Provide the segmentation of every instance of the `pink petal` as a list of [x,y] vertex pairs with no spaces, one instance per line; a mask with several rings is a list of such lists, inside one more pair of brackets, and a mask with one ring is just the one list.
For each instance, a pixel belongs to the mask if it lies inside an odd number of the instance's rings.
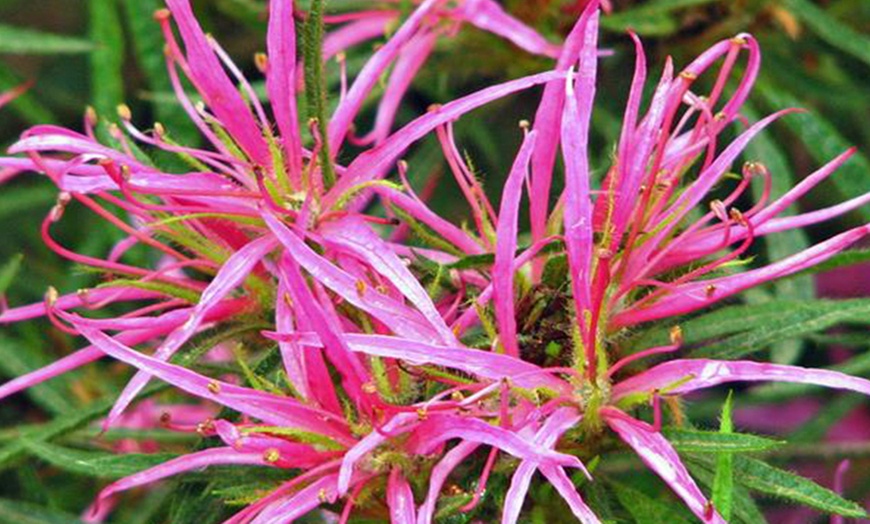
[[544,83],[563,78],[564,74],[556,72],[547,72],[514,80],[493,86],[450,102],[413,121],[394,133],[382,144],[360,155],[349,165],[345,174],[327,195],[324,201],[324,206],[331,206],[350,189],[360,184],[383,176],[385,170],[397,160],[409,146],[441,125],[454,120],[478,107],[516,92]]
[[[274,249],[277,243],[273,238],[264,237],[253,241],[234,253],[224,264],[204,291],[190,316],[180,328],[172,332],[154,353],[153,358],[167,360],[178,351],[181,347],[201,326],[209,312],[219,304],[224,298],[244,281],[261,259]],[[105,426],[109,427],[147,384],[150,379],[148,373],[138,372],[125,387],[106,419]]]
[[[837,389],[847,390],[870,395],[870,381],[835,371],[749,361],[725,361],[702,359],[680,359],[663,363],[619,383],[613,387],[613,399],[618,400],[634,393],[646,393],[661,389],[668,394],[682,394],[731,382],[750,381],[764,381],[787,382],[817,385]],[[678,383],[677,387],[669,387]]]
[[603,408],[601,413],[607,423],[638,455],[645,464],[652,470],[684,501],[686,505],[703,523],[727,524],[716,511],[711,509],[710,503],[692,479],[676,452],[668,441],[648,424],[634,419],[614,408]]
[[353,216],[348,218],[325,225],[321,230],[325,240],[353,254],[366,262],[371,268],[384,277],[402,293],[423,315],[428,321],[433,329],[440,334],[440,343],[455,344],[456,338],[452,331],[448,328],[429,295],[407,266],[386,243],[366,224],[360,219]]
[[358,461],[394,436],[402,434],[414,428],[419,417],[414,413],[400,413],[392,418],[377,431],[373,431],[367,435],[345,453],[339,473],[337,488],[339,496],[345,496],[350,486],[354,467]]
[[266,76],[266,87],[276,122],[282,138],[290,179],[295,181],[294,187],[299,187],[302,165],[302,149],[296,102],[296,45],[295,22],[293,15],[294,2],[285,0],[270,0],[269,5],[270,10],[267,37],[268,70]]
[[201,469],[214,465],[256,465],[271,466],[264,458],[262,453],[240,453],[229,447],[219,447],[186,454],[143,471],[134,474],[114,482],[101,490],[94,504],[91,508],[92,514],[96,514],[99,510],[99,505],[105,502],[116,493],[147,484],[184,472]]
[[391,524],[416,524],[415,505],[412,490],[406,479],[402,473],[401,469],[394,467],[391,472],[388,483],[387,492],[387,502],[390,509]]
[[509,40],[518,47],[530,53],[557,58],[560,52],[559,47],[547,41],[536,31],[511,15],[498,3],[492,0],[466,0],[460,15],[468,22],[477,27]]
[[186,48],[187,59],[191,80],[220,123],[225,127],[230,135],[255,162],[263,166],[271,166],[271,156],[258,124],[248,106],[228,76],[213,50],[194,15],[188,0],[166,0],[167,5],[171,11]]
[[183,367],[174,365],[142,354],[128,347],[98,330],[84,326],[76,326],[79,332],[103,352],[117,359],[127,363],[188,393],[220,404],[261,420],[268,424],[295,427],[303,430],[322,434],[343,443],[354,442],[347,435],[342,421],[328,413],[306,406],[291,398],[279,396],[207,378]]
[[337,475],[333,474],[322,477],[290,496],[278,500],[268,505],[252,520],[250,524],[271,524],[291,522],[324,504],[334,502],[337,498],[336,485]]
[[529,164],[535,144],[536,132],[532,131],[525,138],[504,186],[498,217],[496,253],[492,271],[493,299],[500,340],[507,355],[519,358],[519,349],[515,314],[514,270],[513,265],[517,244],[519,209],[524,181],[527,177]]
[[365,100],[385,70],[395,59],[403,47],[418,31],[424,19],[441,0],[425,0],[412,14],[396,32],[367,62],[358,75],[346,96],[339,104],[331,118],[328,135],[333,154],[340,150],[349,128]]
[[600,524],[600,520],[583,500],[577,491],[575,486],[562,467],[548,466],[542,466],[540,470],[568,504],[577,520],[584,524]]
[[433,467],[428,484],[428,493],[424,502],[419,509],[417,519],[418,524],[430,524],[433,522],[437,501],[443,486],[450,473],[478,448],[480,444],[475,442],[463,441],[458,444],[447,452],[439,462]]

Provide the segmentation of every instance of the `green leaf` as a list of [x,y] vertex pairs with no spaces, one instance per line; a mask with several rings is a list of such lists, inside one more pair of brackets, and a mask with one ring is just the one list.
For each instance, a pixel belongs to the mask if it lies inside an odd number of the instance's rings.
[[867,515],[864,509],[859,505],[842,497],[836,493],[819,485],[812,481],[753,458],[735,456],[735,479],[751,490],[796,502],[828,513],[861,519]]
[[[776,144],[769,133],[761,133],[748,144],[746,151],[746,156],[765,165],[771,177],[770,199],[778,198],[787,192],[794,184],[791,169],[782,150]],[[763,241],[766,247],[767,256],[770,261],[780,260],[805,249],[811,244],[803,228],[764,236]],[[794,278],[777,280],[772,286],[775,298],[790,300],[809,300],[815,296],[812,278],[805,273]],[[800,340],[785,340],[775,344],[771,351],[771,358],[775,363],[792,364],[799,358],[803,345]],[[751,121],[759,121],[759,113],[747,103],[741,111]],[[756,183],[752,185],[754,199],[759,200],[764,192],[764,184]],[[789,216],[795,214],[791,209],[786,209],[778,216]]]
[[829,44],[853,56],[870,65],[870,38],[830,15],[822,8],[806,0],[785,0],[783,4],[820,38]]
[[[756,502],[747,489],[738,483],[733,487],[732,512],[733,516],[732,523],[739,521],[748,524],[761,524],[767,522]],[[714,457],[710,455],[687,455],[685,463],[691,474],[700,484],[711,489],[715,481],[714,469],[715,465]],[[703,456],[703,461],[697,458]]]
[[[32,92],[25,92],[10,102],[8,107],[15,111],[22,118],[30,124],[49,124],[56,123],[56,120],[50,111],[38,101]],[[5,91],[21,85],[23,81],[3,64],[0,64],[0,91]],[[3,191],[8,191],[5,187]]]
[[77,516],[66,512],[18,500],[0,498],[0,524],[73,524],[81,522]]
[[617,12],[601,18],[600,23],[603,28],[613,31],[622,32],[629,28],[644,36],[664,36],[674,33],[680,28],[680,24],[673,17],[671,12],[679,9],[711,3],[715,0],[658,0],[644,4],[639,7]]
[[[10,338],[0,335],[0,372],[7,377],[16,377],[32,371],[51,362],[51,358],[38,346],[21,347],[21,344]],[[57,414],[68,413],[74,410],[74,405],[70,400],[68,391],[65,387],[65,377],[58,377],[58,380],[54,380],[43,383],[28,389],[27,394],[36,404],[50,413]]]
[[89,32],[96,47],[91,55],[90,65],[91,95],[92,104],[101,116],[114,115],[118,105],[124,102],[123,72],[124,58],[124,39],[117,0],[89,0],[90,24]]
[[658,524],[662,523],[687,524],[691,522],[675,511],[674,506],[668,502],[654,498],[630,486],[610,480],[607,486],[612,490],[620,504],[627,510],[638,524]]
[[663,428],[662,433],[671,443],[675,449],[681,452],[704,453],[728,452],[732,453],[743,452],[757,452],[768,451],[784,444],[783,442],[755,435],[738,433],[727,433],[697,430],[691,430],[671,428]]
[[24,444],[33,455],[63,470],[90,477],[114,479],[122,478],[154,466],[176,457],[178,455],[167,453],[144,454],[134,453],[117,454],[104,452],[73,449],[38,441],[24,440]]
[[14,256],[7,262],[0,267],[0,295],[3,295],[8,289],[13,280],[14,280],[20,269],[23,258],[23,254],[18,254]]
[[95,47],[90,41],[77,37],[50,33],[29,29],[0,24],[0,53],[15,54],[73,54],[91,51]]
[[824,330],[841,323],[848,322],[864,324],[870,323],[870,299],[855,299],[839,301],[817,301],[786,303],[782,302],[773,302],[763,305],[778,304],[781,308],[779,314],[769,318],[766,324],[758,325],[758,318],[744,317],[747,324],[753,324],[751,331],[738,334],[690,352],[690,357],[699,358],[736,359],[762,350],[774,343],[781,340],[801,337]]
[[[714,478],[712,499],[715,507],[726,522],[731,520],[733,493],[733,457],[731,452],[720,448],[717,453],[717,459]],[[719,436],[733,436],[732,405],[733,391],[730,390],[722,410]]]

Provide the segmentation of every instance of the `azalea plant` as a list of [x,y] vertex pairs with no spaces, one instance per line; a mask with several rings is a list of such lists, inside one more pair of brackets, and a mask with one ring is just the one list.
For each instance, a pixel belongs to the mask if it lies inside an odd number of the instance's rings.
[[[743,31],[720,39],[684,62],[650,63],[641,37],[632,30],[618,36],[634,50],[613,142],[601,145],[592,125],[611,93],[601,88],[600,73],[617,53],[601,35],[621,6],[599,1],[541,3],[548,21],[527,20],[493,0],[311,4],[282,0],[237,4],[265,24],[264,50],[242,65],[207,32],[189,0],[168,0],[152,17],[162,39],[167,102],[154,105],[164,124],[126,106],[88,108],[80,129],[40,123],[25,130],[0,159],[3,180],[39,174],[56,187],[56,199],[38,228],[43,245],[88,276],[86,288],[48,290],[37,304],[4,306],[0,323],[14,328],[42,321],[42,338],[63,337],[76,345],[70,353],[24,366],[0,387],[3,405],[27,395],[57,415],[51,422],[13,424],[1,434],[0,466],[27,465],[18,489],[85,476],[100,479],[65,504],[0,500],[9,513],[102,521],[389,522],[761,522],[778,518],[768,495],[841,519],[866,517],[863,506],[844,497],[844,489],[860,497],[865,477],[846,482],[850,459],[864,460],[866,443],[805,453],[809,466],[832,469],[817,482],[794,473],[803,438],[754,428],[762,417],[784,417],[822,387],[847,392],[847,408],[813,405],[823,415],[853,409],[870,394],[866,357],[837,362],[864,343],[847,331],[824,333],[839,323],[866,324],[870,302],[778,299],[775,286],[806,285],[811,273],[868,259],[856,246],[870,233],[870,224],[845,222],[870,203],[870,191],[794,211],[863,155],[845,147],[808,173],[782,174],[776,158],[755,157],[772,125],[801,111],[787,106],[761,118],[749,107],[762,67],[762,49],[754,35]],[[415,108],[416,80],[451,75],[438,49],[472,53],[477,38],[498,41],[530,69]],[[534,102],[510,116],[516,126],[492,130],[498,155],[510,159],[504,173],[482,176],[462,126],[485,110],[525,98]],[[85,211],[100,219],[92,233],[114,239],[105,249],[70,248],[56,232]],[[835,233],[811,243],[803,230],[836,220]],[[83,408],[57,393],[62,382],[93,400]],[[1,287],[26,270],[16,258],[4,267]],[[810,335],[832,353],[804,354],[802,338]],[[440,185],[450,196],[448,214],[436,199]],[[51,481],[39,463],[66,476]],[[22,94],[24,86],[2,96],[0,104]]]

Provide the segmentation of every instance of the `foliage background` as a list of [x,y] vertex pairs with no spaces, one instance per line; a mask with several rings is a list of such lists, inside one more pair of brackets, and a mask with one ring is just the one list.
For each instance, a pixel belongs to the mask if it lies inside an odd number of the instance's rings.
[[[810,209],[837,202],[870,190],[870,101],[870,2],[863,0],[650,0],[614,0],[614,14],[604,18],[604,45],[614,52],[603,60],[593,135],[598,150],[592,166],[606,166],[617,133],[634,57],[625,29],[633,26],[645,41],[652,77],[670,53],[680,66],[717,40],[748,30],[759,38],[764,58],[761,79],[750,101],[750,119],[790,105],[809,108],[810,114],[787,117],[752,146],[747,157],[764,162],[774,174],[776,194],[852,144],[862,151],[803,206]],[[0,0],[0,91],[30,80],[33,88],[0,112],[0,145],[5,147],[30,125],[52,122],[78,130],[86,106],[91,105],[104,117],[113,119],[116,105],[124,101],[132,107],[135,120],[146,128],[157,118],[177,135],[192,136],[170,94],[164,71],[159,31],[151,16],[161,0]],[[0,403],[0,521],[17,519],[28,504],[52,508],[42,521],[80,510],[101,481],[63,474],[25,457],[39,446],[11,448],[7,444],[27,441],[12,425],[41,423],[53,418],[85,413],[83,406],[96,406],[122,383],[116,365],[94,366]],[[57,196],[51,184],[27,173],[0,189],[0,265],[23,257],[22,269],[8,282],[0,277],[0,290],[14,306],[40,300],[49,284],[66,293],[93,283],[93,277],[77,270],[43,246],[37,228]],[[418,80],[401,117],[404,121],[438,103],[502,79],[546,68],[549,62],[531,58],[497,40],[465,29],[454,39],[445,40]],[[458,124],[459,137],[495,197],[518,144],[517,120],[533,117],[538,91],[489,106]],[[195,2],[202,21],[251,78],[258,78],[251,56],[264,48],[264,2],[256,0],[207,0]],[[74,350],[76,342],[41,321],[6,327],[0,333],[0,379],[4,380]],[[807,300],[820,293],[829,296],[862,296],[870,294],[870,279],[866,265],[845,270],[792,279],[745,297],[750,303],[776,299]],[[574,18],[565,11],[577,3],[554,0],[506,0],[507,8],[555,40],[567,31]],[[120,237],[97,217],[71,209],[75,217],[63,222],[58,238],[85,253],[102,254]],[[757,256],[779,258],[847,226],[870,220],[870,209],[865,208],[833,223],[767,240]],[[817,333],[768,341],[774,359],[786,362],[828,362],[831,349]],[[826,415],[796,430],[808,442],[821,437],[842,418],[868,412],[866,403],[846,394],[835,398]],[[412,173],[419,182],[443,168],[430,143],[412,152],[412,166],[427,166]],[[453,186],[443,183],[432,197],[435,209],[461,220],[461,210],[452,209]],[[859,498],[868,493],[868,477],[853,479],[852,496]],[[340,10],[377,2],[331,0],[329,9]],[[120,514],[121,522],[148,522],[148,512]],[[827,485],[831,467],[813,471]],[[168,495],[165,489],[152,492],[153,502]],[[72,439],[93,436],[93,430],[80,430]],[[866,349],[870,343],[860,341],[850,349]],[[359,60],[348,56],[351,73]],[[329,66],[335,84],[337,67]]]

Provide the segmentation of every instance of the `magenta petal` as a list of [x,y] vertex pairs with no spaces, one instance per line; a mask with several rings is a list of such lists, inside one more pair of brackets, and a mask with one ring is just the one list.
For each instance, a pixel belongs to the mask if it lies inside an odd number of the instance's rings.
[[345,495],[350,485],[355,464],[364,456],[389,440],[391,436],[401,434],[408,431],[414,427],[412,423],[417,421],[418,417],[413,413],[399,413],[377,431],[371,432],[345,453],[339,473],[337,488],[340,496]]
[[418,431],[421,441],[421,451],[424,453],[451,439],[458,438],[471,442],[477,442],[498,448],[518,458],[533,460],[542,464],[583,468],[582,464],[576,457],[551,450],[532,442],[527,441],[514,432],[499,427],[493,426],[481,420],[449,415],[430,415],[429,419],[422,423]]
[[577,520],[584,524],[600,524],[600,520],[583,500],[577,491],[572,481],[565,472],[562,467],[548,466],[542,466],[541,470],[547,479],[556,489],[569,506]]
[[[633,393],[651,392],[657,390],[664,390],[669,394],[682,394],[731,382],[750,381],[763,381],[786,382],[816,385],[837,389],[847,390],[870,395],[870,380],[865,379],[830,370],[748,361],[725,361],[701,359],[681,359],[666,362],[625,380],[613,387],[613,399],[618,400]],[[680,384],[671,388],[676,383]]]
[[294,4],[293,0],[270,0],[269,5],[270,9],[267,42],[268,70],[266,76],[266,86],[274,115],[282,140],[291,180],[296,182],[295,187],[299,187],[302,165],[302,150],[296,102],[296,45],[295,22],[293,15]]
[[229,447],[219,447],[186,454],[153,467],[121,479],[105,487],[99,494],[96,502],[92,507],[93,514],[99,511],[98,506],[116,493],[147,484],[184,472],[203,468],[214,465],[256,465],[271,466],[263,457],[263,453],[240,453]]
[[346,173],[325,197],[324,205],[331,206],[350,189],[362,183],[382,177],[387,169],[403,154],[408,147],[440,126],[490,102],[537,85],[564,78],[564,74],[556,72],[546,72],[499,84],[445,104],[416,119],[391,135],[384,143],[358,156],[348,167]]
[[528,167],[535,144],[536,132],[532,131],[525,138],[504,186],[498,217],[496,251],[492,273],[493,299],[500,340],[507,355],[518,358],[519,354],[515,309],[514,272],[513,264],[518,241],[517,237],[518,233],[519,207],[522,196],[523,185],[528,175]]
[[98,330],[80,325],[79,332],[103,352],[117,359],[136,367],[145,372],[167,382],[188,393],[220,404],[261,420],[268,424],[288,426],[311,432],[322,434],[343,443],[353,442],[345,431],[343,421],[323,411],[306,406],[291,398],[279,396],[207,378],[183,367],[174,365],[142,354],[126,346]]
[[493,0],[465,0],[462,15],[468,22],[477,27],[509,40],[520,48],[530,53],[557,58],[560,52],[559,47],[549,42],[533,29],[512,16],[497,2]]
[[329,140],[333,153],[337,153],[340,148],[349,128],[366,98],[383,73],[398,55],[404,45],[416,34],[425,18],[441,0],[425,0],[404,23],[398,30],[367,62],[353,83],[345,98],[340,102],[333,115],[329,124]]
[[849,230],[794,255],[763,267],[728,276],[688,283],[677,286],[667,295],[650,306],[625,310],[613,318],[612,325],[621,327],[666,317],[676,316],[706,307],[722,299],[763,283],[798,272],[823,262],[870,234],[870,224]]
[[[414,365],[433,364],[463,371],[484,378],[492,380],[510,379],[513,384],[525,388],[547,387],[561,392],[569,387],[567,383],[557,378],[533,364],[505,355],[463,347],[452,347],[429,344],[403,338],[380,335],[345,334],[344,338],[351,350],[375,356],[400,359]],[[291,334],[290,337],[296,337],[303,345],[318,346],[322,344],[320,340],[307,334]],[[269,334],[279,340],[285,338],[285,334]]]
[[367,288],[362,296],[357,285],[357,279],[316,253],[293,231],[283,224],[280,219],[269,213],[264,213],[263,218],[267,225],[293,259],[324,286],[336,293],[353,305],[372,315],[396,333],[410,338],[428,340],[438,340],[438,336],[419,314],[410,308],[375,289]]
[[442,488],[447,478],[453,470],[457,467],[481,445],[475,442],[463,441],[448,451],[438,463],[433,468],[429,479],[427,496],[424,502],[420,507],[418,512],[417,519],[418,524],[431,524],[434,520],[436,504]]
[[349,217],[345,219],[325,226],[321,231],[326,241],[348,251],[366,262],[371,268],[384,277],[394,286],[416,307],[440,335],[440,342],[446,344],[456,344],[456,338],[452,331],[448,328],[429,295],[407,266],[389,246],[366,224],[360,218]]
[[271,156],[258,124],[247,104],[228,76],[213,50],[192,11],[189,0],[166,0],[167,5],[171,11],[186,48],[187,59],[191,80],[219,121],[227,130],[230,135],[251,157],[254,162],[264,166],[271,166]]
[[600,411],[606,422],[619,436],[627,444],[634,450],[645,464],[652,470],[684,501],[686,505],[703,523],[726,524],[724,519],[715,510],[711,510],[710,503],[693,480],[670,443],[649,425],[637,420],[614,408],[605,408]]
[[411,488],[407,480],[400,469],[394,467],[389,478],[387,490],[387,502],[390,509],[391,524],[416,524],[415,504]]
[[[274,249],[277,243],[273,238],[264,237],[251,242],[234,253],[224,264],[204,291],[190,316],[180,328],[172,332],[154,353],[153,358],[166,360],[176,353],[181,347],[200,327],[211,310],[220,304],[223,299],[246,279],[252,270],[264,256]],[[150,378],[148,374],[139,372],[130,381],[120,395],[105,421],[105,427],[111,426],[136,396],[147,384]]]
[[337,497],[336,487],[337,475],[333,474],[319,478],[304,488],[292,495],[278,500],[266,506],[250,524],[271,524],[291,522],[324,504],[334,502]]
[[[518,467],[512,477],[510,486],[506,495],[501,524],[513,524],[517,522],[533,476],[539,464],[531,460],[524,460]],[[564,432],[577,424],[581,417],[571,408],[560,408],[549,417],[535,436],[535,442],[548,448],[552,448]]]

